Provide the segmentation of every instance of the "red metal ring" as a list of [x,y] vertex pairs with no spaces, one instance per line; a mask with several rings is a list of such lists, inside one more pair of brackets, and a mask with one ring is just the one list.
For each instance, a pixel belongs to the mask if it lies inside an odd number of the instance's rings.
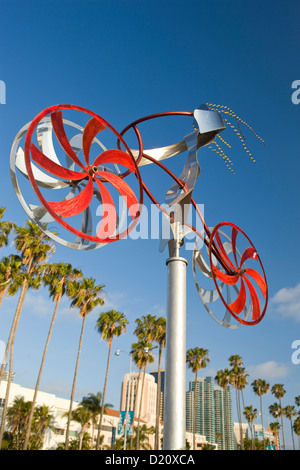
[[[138,223],[141,213],[143,202],[143,188],[142,181],[136,161],[131,152],[128,146],[120,134],[104,119],[93,112],[82,107],[74,105],[65,104],[63,105],[55,105],[45,109],[36,116],[31,123],[28,129],[25,140],[24,157],[29,179],[34,190],[41,202],[54,219],[62,225],[66,229],[76,235],[87,240],[98,243],[107,243],[121,239],[128,235]],[[139,186],[139,204],[140,208],[130,226],[120,234],[110,238],[101,239],[101,238],[85,234],[68,224],[58,215],[51,208],[41,193],[34,178],[31,166],[31,151],[30,146],[33,133],[39,122],[47,115],[55,111],[59,111],[61,110],[73,110],[82,112],[95,118],[111,130],[122,143],[133,160],[135,168],[135,174],[138,180]],[[142,155],[142,141],[138,137],[140,149],[139,150]]]
[[[266,312],[268,301],[268,292],[267,281],[264,269],[262,263],[258,254],[254,246],[248,236],[237,226],[229,222],[222,222],[215,226],[211,234],[209,245],[209,258],[212,277],[220,298],[226,308],[235,319],[239,322],[246,325],[253,325],[257,324],[261,321],[264,316]],[[246,239],[256,254],[256,259],[259,263],[262,271],[266,290],[265,295],[265,301],[263,309],[260,313],[258,317],[251,321],[244,320],[239,317],[232,309],[227,303],[223,297],[218,285],[215,272],[216,272],[215,268],[212,262],[212,247],[214,240],[214,238],[220,228],[226,226],[228,226],[241,233]],[[241,271],[232,272],[231,276],[237,276],[242,277],[243,275],[242,269]],[[226,282],[225,278],[230,275],[226,275],[222,282]],[[226,258],[223,262],[227,263]],[[221,258],[222,256],[221,252],[220,254]]]

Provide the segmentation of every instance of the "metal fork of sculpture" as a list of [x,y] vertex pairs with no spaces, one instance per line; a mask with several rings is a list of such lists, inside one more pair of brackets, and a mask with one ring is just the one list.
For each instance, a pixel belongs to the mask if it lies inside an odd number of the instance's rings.
[[[130,124],[119,133],[100,116],[82,107],[70,105],[58,105],[45,109],[19,131],[12,145],[10,160],[12,181],[18,198],[27,215],[53,240],[65,246],[79,250],[95,249],[126,237],[139,223],[143,207],[144,194],[163,212],[160,248],[161,253],[168,244],[167,330],[164,431],[163,449],[185,449],[186,291],[186,273],[187,259],[180,257],[180,249],[187,234],[192,231],[196,236],[192,260],[194,280],[202,303],[211,316],[224,327],[233,329],[243,325],[254,325],[260,322],[265,315],[268,299],[268,290],[265,272],[256,248],[246,234],[237,226],[229,222],[218,223],[213,229],[208,227],[192,195],[200,170],[197,155],[199,148],[207,146],[221,155],[227,167],[232,171],[232,163],[222,150],[221,143],[226,143],[219,135],[227,126],[235,131],[244,148],[253,159],[245,144],[241,124],[248,126],[230,108],[210,104],[201,106],[192,112],[165,112],[144,117]],[[138,125],[150,120],[171,116],[182,116],[193,118],[193,131],[180,142],[164,147],[145,150]],[[163,204],[156,199],[141,177],[140,167],[152,163],[172,178],[173,183],[167,192]],[[182,171],[178,178],[162,161],[187,151],[187,158]],[[188,223],[188,213],[191,206],[202,223],[202,231]],[[129,147],[124,138],[129,130],[133,131],[138,143],[138,149],[134,150]],[[107,149],[97,137],[105,133],[114,138],[114,149]],[[69,113],[77,113],[84,122],[80,125],[67,119]],[[238,129],[224,116],[232,116],[237,122]],[[200,270],[202,274],[202,287],[197,277]],[[92,221],[95,215],[100,218],[97,225]],[[54,230],[58,222],[59,235]],[[24,193],[30,202],[26,203]],[[26,186],[22,191],[21,184]]]

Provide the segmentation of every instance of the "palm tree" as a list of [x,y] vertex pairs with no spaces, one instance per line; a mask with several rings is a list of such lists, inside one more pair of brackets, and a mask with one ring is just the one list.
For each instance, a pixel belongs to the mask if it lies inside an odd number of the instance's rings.
[[159,317],[154,324],[154,328],[153,333],[155,342],[157,342],[159,346],[158,364],[157,385],[157,392],[156,411],[156,415],[155,438],[155,442],[154,449],[157,450],[159,449],[159,429],[160,419],[161,397],[161,364],[163,349],[165,348],[166,340],[166,319],[163,317]]
[[[141,419],[142,403],[142,399],[144,388],[144,384],[147,364],[155,362],[154,361],[153,349],[157,347],[153,347],[151,343],[144,339],[143,339],[138,342],[132,344],[132,348],[130,352],[133,360],[137,366],[139,370],[138,378],[135,397],[135,403],[134,416],[136,416],[138,402],[139,392],[139,388],[140,380],[142,369],[144,369],[141,392],[140,396],[139,405],[138,421],[136,441],[136,450],[139,450],[140,419]],[[131,444],[132,446],[132,439]]]
[[[95,393],[97,394],[89,393],[88,396],[84,397],[80,403],[80,405],[88,409],[91,413],[91,419],[93,428],[92,433],[92,450],[94,446],[94,430],[95,426],[97,423],[98,416],[100,416],[101,410],[101,405],[103,401],[102,398],[102,393],[100,392]],[[106,413],[106,409],[109,408],[113,408],[114,406],[115,405],[109,403],[105,403],[104,406],[104,413]]]
[[0,449],[1,447],[5,424],[8,399],[10,391],[10,387],[12,378],[13,356],[14,342],[26,294],[29,287],[38,288],[41,282],[41,278],[38,274],[39,267],[54,250],[53,245],[48,243],[49,239],[40,229],[31,222],[27,220],[27,226],[23,228],[17,227],[15,229],[16,235],[14,241],[16,248],[21,254],[23,264],[26,268],[26,273],[21,273],[9,289],[9,293],[14,294],[20,287],[21,290],[10,332],[2,365],[0,375],[0,383],[4,369],[9,349],[10,351],[10,357],[9,372],[6,390],[6,396],[3,410],[1,427],[0,432]]
[[165,346],[166,342],[166,319],[163,317],[156,318],[158,317],[148,314],[147,316],[143,316],[135,320],[136,325],[137,325],[134,331],[138,338],[145,340],[152,344],[154,341],[158,343],[159,347],[158,366],[157,390],[156,413],[156,418],[155,445],[154,447],[157,451],[159,448],[159,432],[160,412],[161,390],[161,362],[163,350]]
[[0,248],[7,245],[9,240],[9,236],[11,232],[16,226],[12,222],[8,221],[2,221],[2,218],[6,209],[7,208],[0,208]]
[[[137,427],[139,428],[135,428],[135,435],[136,443],[132,443],[140,449],[146,450],[150,450],[152,449],[149,443],[149,437],[150,435],[155,433],[155,429],[152,425],[149,429],[146,424],[142,424],[144,425]],[[139,443],[136,442],[139,437]]]
[[135,321],[136,325],[137,325],[134,331],[134,334],[140,339],[146,340],[148,342],[152,344],[154,340],[154,332],[155,326],[157,319],[157,317],[150,314],[146,315],[148,316],[142,316],[141,318],[137,318]]
[[[49,428],[53,430],[54,428],[54,418],[48,406],[43,405],[35,408],[33,417],[32,426],[32,432],[30,446],[30,450],[40,450],[43,446],[44,439],[46,430]],[[32,407],[32,402],[30,406]]]
[[278,422],[278,418],[279,418],[281,413],[281,409],[278,403],[276,401],[275,403],[270,405],[269,407],[269,411],[273,418],[274,417]]
[[230,422],[229,407],[228,390],[228,386],[231,382],[230,370],[226,369],[217,371],[217,375],[215,376],[215,380],[220,387],[225,391],[225,404],[226,426],[226,449],[230,451],[231,445],[231,437]]
[[256,395],[260,397],[260,403],[261,421],[263,437],[263,447],[265,450],[265,443],[264,430],[263,419],[262,400],[262,396],[270,391],[270,386],[265,380],[261,379],[257,379],[251,384],[254,392]]
[[104,285],[95,285],[96,281],[92,278],[85,278],[80,282],[76,281],[68,284],[67,295],[72,299],[71,306],[73,308],[75,307],[80,309],[80,315],[82,319],[82,324],[78,349],[74,375],[71,393],[70,404],[68,416],[65,444],[65,450],[69,449],[68,448],[69,434],[70,428],[71,416],[76,384],[79,362],[86,319],[88,314],[96,307],[105,303],[101,296]]
[[[13,439],[13,448],[20,451],[23,447],[23,443],[25,436],[25,430],[29,414],[32,407],[32,401],[24,401],[24,397],[15,397],[13,404],[7,410],[7,424]],[[29,445],[31,450],[38,450],[42,448],[44,439],[45,433],[48,428],[53,429],[53,417],[48,406],[43,405],[35,408],[33,417],[30,441]]]
[[[71,420],[79,423],[81,427],[81,429],[79,433],[79,450],[82,450],[83,437],[86,430],[89,427],[92,420],[92,414],[91,410],[84,406],[79,405],[75,410],[72,410],[71,419]],[[68,416],[68,412],[64,414]]]
[[190,348],[187,352],[186,357],[186,362],[188,366],[192,371],[195,375],[194,399],[193,406],[193,448],[195,451],[195,441],[196,429],[195,425],[196,421],[196,412],[197,390],[197,378],[199,370],[205,368],[210,361],[207,349],[195,347],[194,349]]
[[252,450],[255,450],[254,436],[253,433],[253,422],[256,418],[257,416],[257,409],[255,408],[253,409],[252,405],[245,407],[243,413],[248,423],[250,430],[251,434]]
[[276,422],[270,423],[270,428],[272,433],[274,437],[274,441],[276,442],[276,437],[280,438],[279,437],[280,424],[279,424],[277,420]]
[[9,257],[5,257],[1,260],[0,265],[0,306],[2,305],[2,301],[5,293],[13,281],[20,272],[22,264],[22,258],[17,255],[10,255]]
[[242,423],[241,406],[240,393],[247,383],[247,378],[246,380],[247,375],[243,366],[242,358],[238,355],[232,355],[229,359],[229,363],[232,368],[230,372],[231,378],[231,383],[236,390],[236,399],[237,411],[239,423],[241,450],[243,450],[243,442]]
[[27,225],[23,228],[15,227],[16,235],[14,241],[16,248],[20,253],[23,265],[19,267],[18,273],[15,273],[13,280],[8,290],[8,295],[15,295],[18,290],[21,289],[20,295],[10,331],[9,337],[7,343],[0,374],[0,384],[9,350],[16,333],[26,294],[29,288],[39,288],[41,279],[38,275],[39,265],[44,262],[48,256],[54,252],[54,248],[49,239],[39,228],[29,221],[27,221]]
[[298,434],[299,444],[299,450],[300,448],[300,416],[298,416],[294,422],[293,427],[294,432],[295,432],[297,436]]
[[31,424],[32,420],[41,378],[48,348],[54,324],[58,308],[61,300],[66,291],[69,284],[82,276],[82,271],[73,268],[71,264],[67,263],[59,263],[57,264],[47,264],[43,266],[43,270],[44,274],[43,279],[44,284],[49,287],[49,295],[55,303],[55,306],[51,321],[45,346],[37,379],[33,399],[33,405],[28,419],[28,423],[25,437],[23,450],[27,450],[30,434]]
[[[134,333],[140,341],[144,341],[150,345],[152,345],[155,339],[155,326],[157,321],[157,317],[150,314],[146,315],[148,316],[143,316],[135,320],[136,326]],[[141,408],[142,400],[140,400],[140,404],[139,419],[137,430],[138,434],[137,439],[137,445],[139,445],[139,429],[140,429],[139,425],[141,412]],[[143,394],[145,375],[146,371],[146,364],[145,364],[143,377],[141,398]],[[149,362],[154,362],[150,359],[149,357]],[[149,349],[149,346],[146,346],[146,349]]]
[[29,406],[30,402],[26,402],[23,396],[19,397],[15,397],[13,402],[11,406],[7,410],[7,425],[13,437],[13,445],[14,449],[18,450],[22,450],[22,444],[24,436],[24,429],[26,421],[29,411],[30,407]]
[[279,404],[281,412],[280,416],[281,416],[282,437],[283,446],[283,450],[285,450],[285,441],[284,434],[283,419],[283,415],[281,401],[286,392],[282,384],[275,384],[272,386],[271,393],[279,400]]
[[108,347],[108,355],[106,371],[103,393],[102,398],[102,404],[99,422],[98,434],[97,435],[96,450],[99,449],[102,421],[104,410],[104,403],[106,391],[108,375],[111,354],[112,342],[114,337],[119,337],[121,334],[126,332],[127,328],[128,321],[123,313],[118,312],[115,310],[110,310],[110,311],[101,313],[98,318],[96,324],[96,328],[102,339],[106,340]]
[[[278,430],[280,429],[280,425],[279,425],[278,420],[281,415],[281,409],[278,403],[276,401],[275,403],[270,405],[269,408],[269,413],[271,414],[273,418],[275,418],[279,426],[278,429]],[[280,448],[280,437],[278,432],[279,446]]]
[[287,405],[283,410],[284,415],[290,420],[291,426],[291,431],[293,447],[293,450],[295,450],[295,446],[293,432],[293,421],[292,423],[293,417],[297,416],[297,413],[295,409],[295,406],[289,405]]

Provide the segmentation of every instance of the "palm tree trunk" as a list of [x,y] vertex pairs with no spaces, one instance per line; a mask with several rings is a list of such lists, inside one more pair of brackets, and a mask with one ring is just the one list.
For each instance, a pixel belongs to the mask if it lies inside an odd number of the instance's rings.
[[102,422],[104,411],[105,398],[106,390],[108,375],[110,361],[111,351],[112,342],[110,342],[109,345],[108,357],[107,362],[106,373],[104,387],[102,397],[102,403],[100,417],[99,422],[99,426],[97,435],[96,450],[99,450],[99,446],[100,440],[101,430]]
[[65,450],[68,450],[69,435],[71,418],[72,412],[73,401],[75,392],[75,388],[76,384],[77,376],[79,361],[81,352],[82,342],[84,330],[87,314],[84,314],[83,317],[81,332],[79,344],[77,357],[74,375],[72,388],[70,402],[67,425],[66,433],[65,446]]
[[10,349],[10,363],[8,379],[7,383],[5,400],[3,409],[1,426],[0,431],[0,449],[1,449],[6,420],[6,416],[9,398],[10,389],[12,378],[13,353],[15,337],[19,322],[26,294],[28,290],[28,284],[26,280],[25,280],[22,287],[12,325],[8,342],[6,349],[5,356],[1,370],[0,382],[1,384],[1,379],[4,369],[5,364],[7,359],[8,350]]
[[28,420],[25,437],[23,448],[23,450],[27,450],[30,435],[31,427],[32,420],[38,392],[41,378],[44,366],[46,356],[52,331],[56,316],[58,308],[62,296],[61,293],[57,300],[51,322],[46,342],[42,359],[38,376],[35,389],[32,403],[32,407],[29,415]]
[[281,403],[281,399],[279,400],[281,413],[280,412],[281,418],[281,422],[282,434],[283,450],[285,450],[285,439],[284,434],[283,419],[282,407]]
[[83,428],[80,433],[79,444],[79,450],[82,450],[83,440],[83,434],[84,436]]
[[154,448],[155,450],[159,450],[159,440],[160,420],[160,415],[161,395],[161,371],[160,373],[161,366],[162,350],[163,350],[161,345],[160,344],[159,351],[158,371],[157,384],[157,390],[156,411],[156,416],[155,437],[155,441]]
[[12,362],[13,364],[12,350],[10,353],[10,360],[9,373],[7,385],[6,389],[6,393],[3,410],[2,415],[2,419],[0,433],[0,450],[2,447],[2,443],[5,427],[6,417],[8,405],[9,396],[10,392],[11,381],[12,375]]
[[251,446],[252,450],[255,450],[254,433],[253,435],[253,421],[252,421],[248,423],[250,424],[249,425],[251,433]]
[[260,395],[260,401],[261,417],[262,432],[263,434],[263,448],[265,451],[265,445],[264,430],[263,418],[262,403],[262,395]]
[[291,420],[291,434],[292,438],[293,450],[295,450],[295,445],[293,433],[293,428],[292,417]]
[[144,390],[144,386],[146,370],[146,366],[145,364],[143,376],[141,393],[140,397],[139,410],[138,423],[137,430],[136,449],[137,450],[139,450],[140,442],[140,424],[142,405],[142,399]]
[[[0,294],[0,309],[2,304],[2,303],[6,289],[6,288],[2,290]],[[11,282],[9,281],[11,280],[7,281],[7,282]]]
[[14,336],[17,329],[20,317],[24,302],[26,294],[28,290],[28,284],[26,279],[25,279],[21,289],[21,291],[13,320],[10,331],[9,337],[7,343],[5,352],[1,368],[0,375],[0,386],[1,384],[2,378],[6,363],[13,336]]

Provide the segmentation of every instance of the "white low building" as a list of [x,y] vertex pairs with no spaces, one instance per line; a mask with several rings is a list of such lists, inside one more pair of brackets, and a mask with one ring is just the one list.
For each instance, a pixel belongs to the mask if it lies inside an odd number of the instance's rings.
[[[55,432],[49,429],[46,432],[44,442],[43,450],[56,449],[59,443],[64,443],[65,439],[67,423],[67,417],[63,416],[69,412],[70,400],[58,397],[54,394],[46,392],[39,391],[37,397],[37,406],[45,405],[49,407],[50,411],[53,415]],[[113,428],[117,428],[119,421],[119,411],[113,410],[105,410],[108,412],[103,416],[102,427],[102,435],[104,435],[103,445],[111,447]],[[33,401],[34,389],[22,387],[21,385],[11,382],[8,407],[12,405],[15,398],[24,397],[24,401]],[[0,386],[0,424],[2,419],[2,414],[6,393],[7,381],[2,379]],[[80,424],[72,421],[70,425],[70,431],[69,436],[70,440],[77,437],[81,429]],[[97,430],[90,427],[88,431],[96,442],[97,434]],[[79,402],[73,402],[72,410],[78,406]]]

